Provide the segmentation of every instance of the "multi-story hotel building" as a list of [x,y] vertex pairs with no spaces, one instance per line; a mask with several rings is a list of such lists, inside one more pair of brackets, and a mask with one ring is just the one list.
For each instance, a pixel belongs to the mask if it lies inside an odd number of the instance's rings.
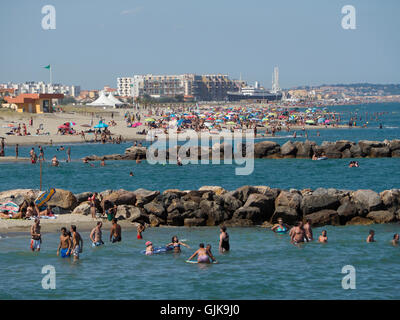
[[174,97],[180,95],[187,97],[191,97],[197,100],[222,100],[226,99],[228,91],[238,91],[242,83],[235,80],[231,80],[227,75],[198,75],[194,74],[172,75],[156,75],[148,74],[146,75],[134,75],[132,80],[122,80],[127,78],[118,78],[118,88],[122,92],[122,88],[130,81],[132,90],[131,94],[134,98],[146,95],[157,98],[160,97]]

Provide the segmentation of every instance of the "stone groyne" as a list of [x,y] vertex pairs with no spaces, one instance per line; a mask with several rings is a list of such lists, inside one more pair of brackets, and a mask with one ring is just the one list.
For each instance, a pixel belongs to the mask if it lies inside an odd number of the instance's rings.
[[[386,140],[382,142],[376,141],[361,140],[357,143],[345,140],[330,142],[326,141],[319,145],[312,141],[288,141],[282,146],[275,142],[271,141],[263,141],[254,144],[254,158],[269,158],[273,159],[294,158],[310,159],[315,154],[319,156],[324,156],[335,159],[342,158],[368,158],[391,157],[400,157],[400,140]],[[216,155],[223,159],[225,156],[232,157],[232,145],[225,143],[215,143],[212,148],[204,147],[186,147],[178,146],[173,149],[158,150],[153,154],[156,156],[164,156],[167,160],[173,153],[175,158],[177,153],[183,147],[183,155],[189,158],[200,159],[211,159]],[[124,154],[116,154],[101,156],[91,155],[84,158],[90,161],[107,160],[129,160],[146,159],[147,148],[143,147],[131,147],[126,149]],[[246,155],[246,148],[243,144],[241,157]]]
[[[250,226],[259,225],[268,226],[276,221],[281,216],[286,224],[293,225],[296,221],[309,219],[313,226],[385,223],[396,222],[400,220],[400,189],[385,190],[380,193],[370,190],[359,190],[355,191],[319,188],[315,190],[308,189],[300,190],[291,189],[285,190],[263,186],[244,186],[232,191],[226,190],[218,186],[204,186],[197,190],[186,190],[170,189],[163,192],[140,189],[134,191],[120,190],[107,190],[100,193],[102,200],[96,204],[97,210],[101,213],[107,199],[117,206],[116,218],[146,224],[155,227],[164,225],[177,226],[216,226],[222,224],[229,226]],[[56,189],[56,193],[48,204],[56,214],[65,214],[90,215],[90,206],[88,200],[91,193],[87,192],[76,194],[66,190]],[[0,192],[0,203],[12,201],[20,205],[25,199],[30,200],[35,199],[40,192],[36,190],[18,189]]]

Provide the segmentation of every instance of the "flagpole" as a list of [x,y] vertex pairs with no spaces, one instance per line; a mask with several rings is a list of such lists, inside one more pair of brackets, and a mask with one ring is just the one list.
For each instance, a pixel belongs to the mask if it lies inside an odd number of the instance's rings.
[[52,83],[52,68],[50,64],[50,86]]

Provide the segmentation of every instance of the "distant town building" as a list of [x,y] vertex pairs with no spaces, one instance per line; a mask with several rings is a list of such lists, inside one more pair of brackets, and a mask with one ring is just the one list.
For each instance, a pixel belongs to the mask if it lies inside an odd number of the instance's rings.
[[122,97],[132,97],[133,95],[132,91],[133,83],[133,78],[131,77],[119,77],[121,78],[117,78],[117,85],[118,95]]
[[61,94],[45,94],[35,93],[33,94],[26,93],[18,95],[17,97],[4,97],[8,104],[7,107],[11,108],[21,113],[49,113],[53,112],[52,104],[52,100],[57,99],[63,99],[65,95]]
[[226,99],[228,91],[238,91],[245,83],[237,80],[232,80],[226,75],[219,74],[213,75],[199,75],[193,74],[171,75],[156,75],[148,74],[146,75],[134,75],[132,78],[126,77],[117,78],[118,92],[120,96],[131,96],[135,98],[147,95],[155,98],[183,96],[187,100],[193,99],[196,100],[208,101],[213,100],[217,101]]
[[42,82],[37,82],[29,81],[31,82],[19,83],[6,83],[0,84],[0,89],[14,89],[14,95],[29,93],[36,94],[62,94],[75,97],[79,96],[80,92],[80,86],[72,85],[71,86],[60,84],[50,84]]

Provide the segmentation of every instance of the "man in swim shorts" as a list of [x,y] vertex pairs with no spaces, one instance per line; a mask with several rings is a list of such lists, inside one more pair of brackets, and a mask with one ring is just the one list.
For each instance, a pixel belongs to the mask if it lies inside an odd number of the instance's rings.
[[110,242],[115,243],[115,242],[119,242],[123,239],[121,239],[121,235],[122,231],[121,230],[121,226],[117,223],[117,219],[115,217],[112,221],[112,225],[110,235]]
[[41,230],[40,223],[40,219],[38,218],[37,217],[34,221],[34,225],[32,225],[31,230],[31,238],[30,247],[32,251],[40,251],[41,237],[40,228]]
[[61,255],[62,258],[69,257],[71,253],[72,244],[70,235],[67,233],[67,229],[64,227],[62,227],[61,229],[60,242],[57,251],[57,256]]
[[228,233],[226,232],[226,228],[224,225],[220,227],[220,233],[219,250],[221,252],[225,252],[230,250],[229,237]]
[[93,228],[90,234],[90,240],[92,241],[92,245],[95,246],[99,246],[105,243],[102,240],[102,232],[101,230],[102,226],[102,222],[98,221],[96,226],[97,227]]
[[82,238],[78,232],[76,231],[76,227],[75,225],[71,225],[71,227],[70,231],[72,234],[72,253],[75,261],[79,259],[79,254],[82,253],[83,249],[83,242]]

